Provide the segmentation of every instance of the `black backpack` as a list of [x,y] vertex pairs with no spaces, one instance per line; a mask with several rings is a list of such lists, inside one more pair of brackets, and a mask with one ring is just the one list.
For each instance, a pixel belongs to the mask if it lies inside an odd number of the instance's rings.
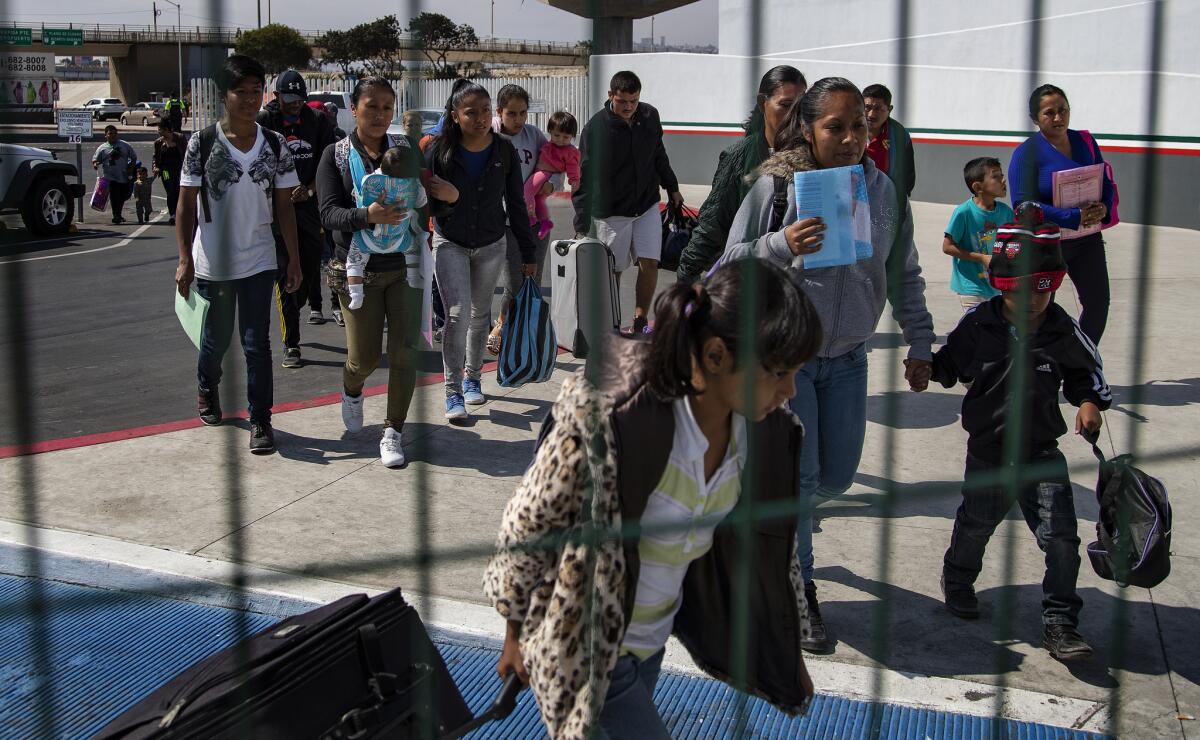
[[[199,160],[201,175],[200,197],[205,223],[211,223],[210,201],[208,197],[207,174],[206,165],[217,137],[217,122],[199,131]],[[280,156],[282,143],[278,135],[269,129],[263,128],[263,136],[278,161]],[[269,197],[269,201],[273,204],[273,200]]]
[[1100,507],[1096,541],[1087,546],[1087,554],[1097,575],[1120,585],[1152,588],[1160,584],[1169,574],[1172,515],[1166,489],[1162,482],[1134,466],[1132,456],[1127,454],[1107,460],[1095,443],[1096,438],[1088,438],[1101,465],[1096,492]]

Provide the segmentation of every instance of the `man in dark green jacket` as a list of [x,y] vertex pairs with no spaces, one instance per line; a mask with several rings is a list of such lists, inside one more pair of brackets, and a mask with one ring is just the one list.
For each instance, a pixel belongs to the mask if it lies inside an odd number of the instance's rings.
[[863,90],[869,133],[867,152],[879,169],[889,176],[905,204],[915,186],[915,165],[912,141],[905,127],[892,117],[892,92],[883,84],[871,84]]

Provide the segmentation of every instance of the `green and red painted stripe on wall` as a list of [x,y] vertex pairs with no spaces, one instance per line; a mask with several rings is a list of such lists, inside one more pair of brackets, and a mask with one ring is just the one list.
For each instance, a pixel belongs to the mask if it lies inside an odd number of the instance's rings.
[[[1146,154],[1154,151],[1159,154],[1183,156],[1200,156],[1200,137],[1160,135],[1159,136],[1093,133],[1104,151]],[[1029,136],[1031,132],[914,128],[908,128],[914,143],[969,146],[995,146],[1014,149]],[[667,122],[662,123],[666,135],[740,136],[744,132],[740,124],[688,122]]]

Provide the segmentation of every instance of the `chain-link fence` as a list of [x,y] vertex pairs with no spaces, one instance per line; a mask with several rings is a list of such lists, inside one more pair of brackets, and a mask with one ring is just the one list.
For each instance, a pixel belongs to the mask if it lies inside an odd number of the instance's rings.
[[[583,421],[591,437],[579,441],[587,446],[587,462],[579,486],[582,498],[576,520],[514,547],[514,552],[547,552],[546,562],[557,562],[566,547],[584,555],[579,575],[585,581],[579,592],[588,595],[581,612],[587,623],[582,644],[584,670],[592,674],[612,636],[603,634],[605,594],[593,582],[611,584],[608,554],[627,542],[672,536],[696,526],[696,521],[656,526],[628,519],[613,527],[606,486],[623,479],[609,461],[610,420],[594,412]],[[29,681],[27,711],[37,721],[28,732],[37,737],[62,737],[52,706],[62,666],[52,663],[49,609],[84,609],[88,601],[49,601],[41,586],[48,574],[42,564],[38,523],[45,520],[39,498],[41,465],[37,455],[18,456],[11,472],[12,496],[20,502],[19,519],[26,524],[23,572],[30,578],[18,606],[34,668]],[[439,569],[462,563],[474,563],[493,554],[495,540],[490,537],[465,546],[440,547],[435,544],[437,527],[454,527],[452,519],[435,516],[431,465],[419,464],[403,473],[415,480],[415,528],[396,535],[416,542],[414,554],[400,558],[384,551],[371,558],[346,558],[336,562],[310,562],[300,569],[304,578],[351,581],[368,576],[376,578],[397,568],[417,570],[416,580],[399,584],[420,594],[436,594]],[[755,543],[765,525],[811,518],[812,500],[793,495],[766,502],[744,493],[737,506],[718,525],[735,533],[736,546],[728,551],[731,592],[728,605],[730,634],[719,636],[730,645],[730,673],[723,678],[739,690],[753,684],[751,659],[757,648],[751,613]],[[1037,351],[1023,313],[1014,314],[1011,370],[1005,378],[1007,405],[999,416],[1006,433],[998,443],[1004,457],[973,484],[1004,488],[1003,509],[1010,510],[1027,487],[1058,474],[1056,464],[1036,465],[1028,457],[1033,410],[1023,401],[1035,393],[1037,364],[1030,361]],[[1144,166],[1138,182],[1120,181],[1125,188],[1140,188],[1141,212],[1125,214],[1126,219],[1139,224],[1137,269],[1126,277],[1136,285],[1123,320],[1130,323],[1129,397],[1122,402],[1126,408],[1139,409],[1154,355],[1149,351],[1151,311],[1155,301],[1150,283],[1155,253],[1157,190],[1164,187],[1158,176],[1161,153],[1153,145],[1143,152]],[[961,488],[959,480],[903,487],[897,481],[914,476],[914,468],[898,457],[896,436],[903,427],[900,394],[891,392],[884,394],[879,420],[885,432],[881,445],[878,539],[860,544],[880,554],[875,577],[879,584],[893,584],[906,563],[894,524],[900,504],[926,497],[936,501]],[[29,274],[22,261],[3,262],[6,366],[4,383],[12,412],[6,420],[18,447],[31,450],[38,441],[32,422],[40,412],[36,360],[25,351],[36,322],[29,314]],[[913,83],[910,71],[919,59],[913,18],[926,10],[924,3],[903,0],[890,4],[894,16],[864,20],[839,4],[746,2],[738,5],[747,15],[749,57],[760,57],[763,30],[783,12],[842,13],[863,35],[878,35],[871,27],[894,28],[894,96],[902,101],[912,97]],[[249,580],[240,565],[252,561],[247,522],[244,453],[241,435],[225,428],[219,438],[225,450],[219,473],[223,480],[228,531],[226,558],[235,565],[233,584],[235,614],[253,588],[286,588],[288,576],[280,575],[276,581]],[[546,112],[539,111],[532,121],[543,127],[546,114],[558,108],[574,110],[582,124],[606,96],[608,80],[593,72],[589,77],[543,79],[490,77],[482,82],[494,94],[500,85],[512,82],[525,86],[535,101],[549,101]],[[862,737],[881,735],[882,711],[889,699],[883,680],[895,647],[897,614],[886,587],[879,598],[853,617],[870,623],[870,655],[874,657],[871,715],[861,730]],[[1160,84],[1168,0],[1143,2],[1147,16],[1146,98],[1123,102],[1141,109],[1145,118],[1141,131],[1149,141],[1158,135],[1162,105]],[[991,617],[997,643],[992,674],[998,689],[992,696],[995,735],[1007,733],[1001,720],[1012,667],[1006,662],[1004,645],[1013,638],[1018,611],[1014,590],[1001,588]],[[1031,0],[1016,39],[1029,48],[1027,86],[1031,91],[1044,81],[1044,18],[1059,10],[1060,3]],[[1118,675],[1127,662],[1128,615],[1126,589],[1119,589],[1106,634],[1091,636],[1108,668]],[[1154,454],[1141,454],[1146,447],[1143,425],[1131,416],[1126,438],[1128,450],[1144,465],[1196,456],[1198,449],[1194,439],[1179,438],[1166,452],[1160,444]],[[399,87],[398,111],[413,107],[441,107],[450,91],[451,80],[407,82]],[[742,337],[754,337],[764,317],[752,271],[742,267],[746,302],[740,314]],[[760,448],[767,443],[752,424],[745,439],[749,450],[740,477],[743,493],[762,484]],[[605,407],[600,378],[615,361],[602,343],[588,359],[593,409]],[[193,80],[193,111],[201,125],[221,115],[208,80]],[[1108,732],[1139,734],[1125,723],[1125,705],[1130,699],[1114,681],[1107,702]],[[991,555],[1002,559],[1001,582],[1013,585],[1016,575],[1017,546],[1010,536]],[[756,736],[755,719],[747,709],[748,695],[741,693],[733,736]],[[902,388],[904,368],[898,361],[874,367],[873,372],[883,374],[886,389]],[[415,461],[437,458],[430,434],[414,438],[409,453]],[[236,389],[243,380],[240,357],[226,356],[223,385]],[[759,367],[754,341],[739,342],[738,367]],[[413,403],[409,424],[421,425],[436,422],[429,404]],[[610,185],[597,166],[585,171],[587,189],[602,194]],[[903,261],[888,260],[888,285],[905,286]],[[599,136],[589,144],[593,163],[609,159],[608,140]],[[1094,466],[1075,466],[1070,469],[1071,478],[1088,482],[1094,477]],[[902,328],[888,315],[876,330],[879,335],[898,334]],[[211,1],[204,12],[211,19],[221,19],[229,7]],[[431,683],[417,685],[418,703],[430,703]],[[410,1],[401,7],[409,18],[430,7]],[[746,88],[757,89],[762,68],[750,67]],[[600,330],[607,317],[584,314],[580,318]],[[1025,305],[1031,299],[1028,280],[1017,292],[1017,301]],[[747,373],[742,395],[749,398],[756,392],[752,374]],[[1028,251],[1021,251],[1017,270],[1029,274]],[[889,293],[894,306],[911,297],[899,289]],[[902,197],[892,207],[903,220],[907,204]],[[250,619],[241,618],[239,635],[250,634]],[[1021,183],[1024,192],[1038,192],[1038,182]],[[929,454],[960,456],[960,450],[936,450]],[[155,593],[178,597],[187,596],[167,588]],[[441,614],[424,613],[425,621],[436,622]],[[585,278],[603,282],[608,276],[595,273]],[[434,736],[431,726],[418,729],[422,736]],[[470,440],[462,443],[461,453],[470,454]],[[245,737],[255,737],[254,728],[243,728]],[[603,696],[588,696],[597,708]],[[816,440],[820,433],[810,428],[808,435]],[[876,251],[893,247],[875,243]],[[794,542],[794,526],[787,536]],[[1079,535],[1087,539],[1086,526]],[[1108,416],[1109,424],[1121,421]]]

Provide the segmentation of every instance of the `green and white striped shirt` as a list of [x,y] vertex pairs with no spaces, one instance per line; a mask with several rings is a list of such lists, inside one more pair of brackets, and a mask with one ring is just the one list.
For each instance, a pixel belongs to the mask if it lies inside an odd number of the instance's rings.
[[740,494],[740,472],[744,462],[745,432],[744,416],[733,414],[730,443],[724,459],[710,480],[705,481],[704,460],[709,443],[699,428],[686,397],[673,402],[675,428],[672,449],[666,470],[649,499],[641,521],[643,528],[674,524],[672,531],[643,533],[639,543],[640,570],[632,617],[622,644],[622,652],[646,659],[663,648],[672,631],[674,618],[682,602],[682,583],[691,562],[703,556],[710,549],[715,528],[734,507]]

